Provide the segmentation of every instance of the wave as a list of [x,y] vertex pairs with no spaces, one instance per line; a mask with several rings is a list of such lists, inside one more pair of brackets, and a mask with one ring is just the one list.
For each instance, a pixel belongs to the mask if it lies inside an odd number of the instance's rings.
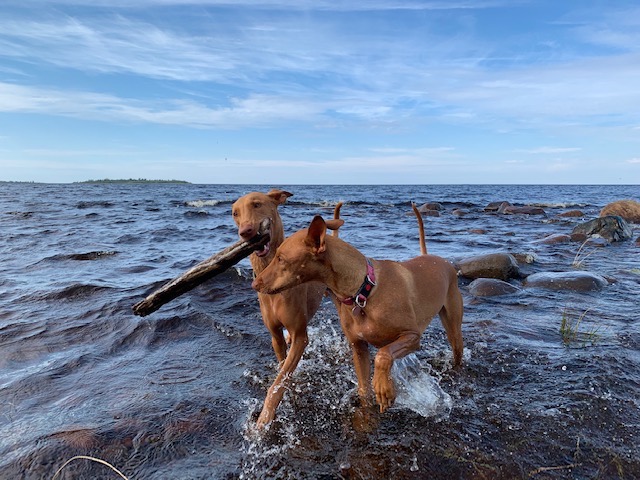
[[113,289],[111,287],[88,284],[77,283],[59,290],[54,291],[42,294],[38,297],[41,300],[75,300],[90,297],[98,293]]
[[220,200],[209,199],[207,200],[198,200],[188,201],[184,202],[184,205],[189,207],[200,208],[212,206],[216,206],[224,202]]

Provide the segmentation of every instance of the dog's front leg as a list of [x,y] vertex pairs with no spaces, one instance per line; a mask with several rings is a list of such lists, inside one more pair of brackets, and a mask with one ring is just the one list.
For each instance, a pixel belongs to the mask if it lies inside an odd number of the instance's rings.
[[269,389],[266,396],[263,408],[257,422],[258,428],[261,428],[274,419],[276,410],[283,397],[291,375],[296,368],[308,342],[308,338],[306,332],[306,328],[301,332],[297,332],[291,333],[292,341],[291,346],[285,360],[280,369],[273,384]]
[[420,343],[420,335],[414,332],[404,334],[399,337],[393,342],[380,349],[376,355],[375,360],[375,367],[373,379],[373,388],[376,396],[376,400],[380,407],[381,414],[392,405],[396,397],[396,392],[393,380],[391,376],[391,369],[395,360],[403,357],[410,353],[419,349]]
[[358,395],[363,407],[369,407],[371,404],[371,384],[370,380],[371,370],[371,362],[368,343],[362,340],[357,340],[352,342],[351,342],[353,354],[354,367],[358,382]]

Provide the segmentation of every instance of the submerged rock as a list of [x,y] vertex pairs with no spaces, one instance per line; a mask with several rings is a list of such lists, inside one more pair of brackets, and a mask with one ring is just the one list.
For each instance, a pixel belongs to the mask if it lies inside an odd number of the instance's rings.
[[636,224],[640,224],[640,202],[632,200],[620,200],[608,204],[602,209],[599,216],[604,217],[613,215],[622,217],[625,221]]
[[483,297],[488,296],[498,296],[511,294],[522,291],[521,289],[509,283],[498,279],[488,278],[478,278],[469,284],[468,288],[470,293],[475,296]]
[[572,241],[571,236],[564,234],[554,234],[546,236],[542,239],[535,242],[536,243],[547,244],[551,244],[568,243]]
[[611,242],[624,241],[632,238],[632,231],[627,222],[622,217],[611,215],[594,219],[576,226],[572,232],[572,236],[575,235],[583,234],[589,237],[597,235]]
[[515,214],[536,215],[547,215],[544,209],[540,207],[528,206],[515,206],[504,203],[498,208],[497,212],[502,214],[509,215]]
[[494,253],[467,258],[460,261],[457,266],[461,276],[472,279],[481,278],[494,278],[503,280],[507,280],[511,278],[521,278],[518,263],[514,256],[507,253]]
[[434,202],[427,202],[429,203],[425,203],[419,207],[418,206],[418,210],[422,213],[423,213],[430,210],[437,211],[442,211],[443,209],[442,205],[440,203]]
[[583,212],[579,210],[571,210],[559,214],[556,216],[561,217],[566,217],[570,218],[575,217],[580,217],[585,216]]
[[608,285],[608,281],[603,277],[597,274],[583,271],[573,271],[571,272],[542,272],[530,275],[524,280],[524,286],[528,288],[543,288],[555,290],[563,290],[583,292],[590,291],[598,291]]
[[509,202],[505,201],[496,201],[494,202],[490,202],[484,209],[485,212],[497,212],[502,205],[511,205]]

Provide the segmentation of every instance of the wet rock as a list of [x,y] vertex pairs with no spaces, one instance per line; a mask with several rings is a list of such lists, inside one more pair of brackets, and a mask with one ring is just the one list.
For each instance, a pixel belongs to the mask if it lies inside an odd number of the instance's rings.
[[522,291],[521,289],[509,283],[498,279],[488,278],[478,278],[469,284],[468,288],[470,293],[475,296],[481,297],[490,296],[498,296],[511,294]]
[[632,200],[620,200],[607,204],[601,211],[599,216],[602,217],[613,215],[621,216],[625,221],[636,224],[640,224],[640,202]]
[[470,234],[483,235],[487,234],[488,232],[487,230],[483,229],[472,229],[468,231]]
[[494,253],[467,258],[460,261],[457,266],[461,276],[472,279],[481,278],[494,278],[503,280],[507,280],[511,278],[520,278],[521,274],[519,270],[518,262],[513,255],[505,253]]
[[421,214],[424,218],[424,216],[429,217],[440,217],[440,212],[435,210],[427,210],[421,211]]
[[525,280],[524,285],[528,288],[544,288],[554,290],[562,290],[582,292],[593,291],[598,291],[608,285],[608,281],[600,275],[588,272],[580,271],[574,271],[572,272],[542,272],[530,275]]
[[546,244],[551,244],[568,243],[572,241],[571,236],[566,234],[552,234],[542,239],[535,242],[535,243]]
[[580,217],[584,216],[583,212],[579,210],[571,210],[559,214],[556,216],[565,218]]
[[518,214],[533,215],[547,215],[544,209],[540,207],[528,206],[515,206],[508,204],[503,204],[498,208],[497,213],[508,215]]
[[533,253],[514,253],[512,254],[519,264],[525,264],[529,265],[534,263],[538,260],[537,259],[536,255]]
[[467,214],[468,212],[462,209],[457,208],[452,211],[452,214],[456,216],[461,217]]
[[434,202],[427,202],[429,203],[425,203],[419,207],[418,206],[418,210],[422,213],[425,211],[431,210],[436,211],[442,211],[443,209],[442,205],[440,203]]
[[92,251],[94,252],[80,253],[76,254],[72,254],[67,257],[72,260],[83,261],[90,261],[94,260],[101,259],[113,256],[118,253],[114,251]]
[[622,217],[611,215],[594,219],[576,226],[573,230],[571,234],[583,234],[589,237],[597,235],[605,239],[610,242],[622,241],[631,239],[632,235],[631,229],[626,221]]
[[505,201],[498,201],[496,202],[492,202],[487,205],[484,209],[485,212],[497,212],[499,208],[503,205],[511,205],[509,202]]

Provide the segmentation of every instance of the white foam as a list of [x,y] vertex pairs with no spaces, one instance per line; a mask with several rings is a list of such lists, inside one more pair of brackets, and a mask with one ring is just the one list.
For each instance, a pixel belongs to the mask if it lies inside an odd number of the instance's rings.
[[209,206],[215,206],[219,204],[221,202],[218,200],[195,200],[186,202],[186,206],[197,208],[201,208]]

